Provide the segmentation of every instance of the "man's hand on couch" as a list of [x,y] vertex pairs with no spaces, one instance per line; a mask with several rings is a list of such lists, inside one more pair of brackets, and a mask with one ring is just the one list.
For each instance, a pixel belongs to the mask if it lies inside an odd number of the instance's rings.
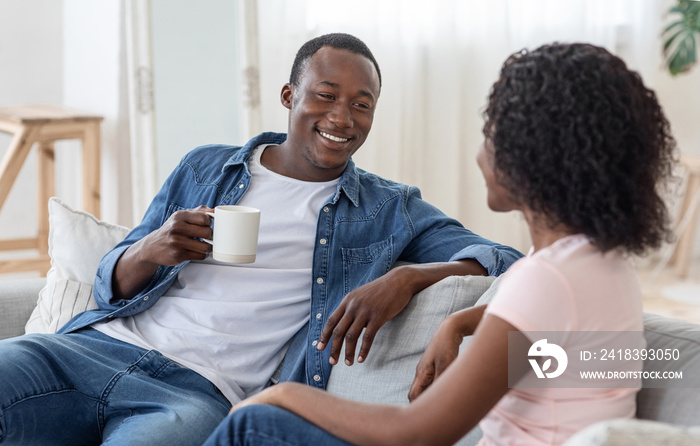
[[360,364],[366,359],[377,331],[389,320],[396,316],[408,303],[415,294],[449,276],[487,275],[486,269],[474,259],[465,259],[451,262],[440,262],[424,264],[409,264],[395,267],[386,274],[348,293],[335,311],[329,317],[317,344],[318,350],[324,350],[331,340],[330,364],[337,364],[342,346],[345,340],[345,364],[353,365],[358,338],[364,329],[360,351],[357,359]]

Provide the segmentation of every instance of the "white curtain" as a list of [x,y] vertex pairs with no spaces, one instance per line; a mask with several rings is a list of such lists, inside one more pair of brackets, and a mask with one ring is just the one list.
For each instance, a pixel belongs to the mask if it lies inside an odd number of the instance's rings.
[[421,1],[399,0],[355,0],[351,2],[335,0],[258,0],[259,19],[260,85],[263,129],[286,131],[287,112],[279,103],[279,93],[288,76],[296,50],[308,39],[329,32],[348,32],[364,40],[373,52],[382,70],[383,85],[372,131],[366,143],[354,157],[358,166],[383,176],[420,187],[425,198],[481,235],[523,250],[529,248],[529,237],[519,216],[514,214],[496,214],[487,209],[483,181],[474,159],[476,149],[481,141],[482,112],[491,85],[497,78],[501,64],[510,53],[523,48],[533,48],[543,43],[583,41],[601,45],[624,58],[631,67],[640,71],[648,84],[653,86],[655,74],[660,68],[659,40],[662,0],[493,0],[483,1],[441,0]]

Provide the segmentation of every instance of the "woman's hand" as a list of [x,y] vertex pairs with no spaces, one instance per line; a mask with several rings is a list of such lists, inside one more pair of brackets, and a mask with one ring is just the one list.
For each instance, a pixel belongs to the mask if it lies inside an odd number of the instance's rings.
[[431,385],[434,380],[454,361],[458,355],[460,346],[463,338],[451,322],[449,317],[442,322],[433,336],[426,350],[422,356],[416,368],[415,377],[409,391],[408,397],[411,402]]
[[444,371],[457,357],[459,353],[459,348],[465,336],[472,335],[482,317],[486,306],[479,306],[460,311],[449,316],[442,321],[417,365],[415,377],[408,394],[409,401],[413,401],[439,377]]
[[281,383],[269,387],[258,393],[241,401],[232,407],[230,413],[247,406],[257,404],[277,405],[279,391],[283,391],[285,386],[289,385],[289,383]]

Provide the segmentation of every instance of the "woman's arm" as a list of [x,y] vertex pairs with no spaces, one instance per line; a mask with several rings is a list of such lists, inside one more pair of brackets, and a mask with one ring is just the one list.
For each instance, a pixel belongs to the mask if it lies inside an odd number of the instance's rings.
[[474,333],[482,318],[487,305],[468,308],[454,313],[443,320],[436,331],[417,365],[415,377],[408,394],[409,401],[413,401],[438,378],[451,363],[458,357],[459,349],[464,337],[470,336]]
[[508,390],[508,332],[517,329],[497,316],[486,315],[476,331],[474,338],[464,353],[446,369],[442,376],[409,406],[376,405],[347,400],[304,385],[289,383],[274,386],[236,406],[234,410],[249,404],[272,404],[293,412],[350,443],[375,445],[412,444],[449,445],[457,441],[478,423]]

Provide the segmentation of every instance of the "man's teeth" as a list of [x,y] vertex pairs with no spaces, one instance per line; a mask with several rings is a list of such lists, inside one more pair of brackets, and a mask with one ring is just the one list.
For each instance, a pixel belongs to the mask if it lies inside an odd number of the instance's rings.
[[323,132],[319,132],[322,136],[333,141],[338,142],[344,142],[348,141],[348,138],[340,138]]

